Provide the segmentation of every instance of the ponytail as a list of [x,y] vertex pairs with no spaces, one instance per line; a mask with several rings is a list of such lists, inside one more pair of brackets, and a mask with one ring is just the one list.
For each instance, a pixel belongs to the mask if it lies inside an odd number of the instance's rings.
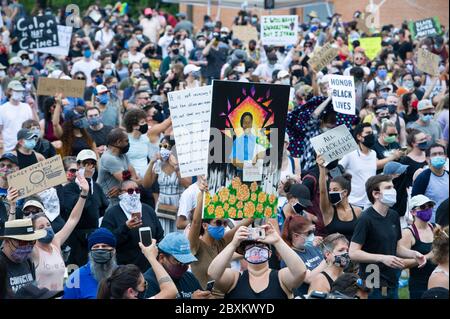
[[97,294],[97,299],[112,299],[111,292],[111,278],[108,278],[104,279],[100,282]]

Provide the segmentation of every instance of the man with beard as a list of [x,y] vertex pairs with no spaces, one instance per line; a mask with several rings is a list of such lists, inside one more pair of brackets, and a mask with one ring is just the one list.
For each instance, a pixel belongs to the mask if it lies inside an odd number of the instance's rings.
[[[193,256],[190,250],[190,243],[183,233],[176,232],[167,234],[158,246],[159,251],[158,260],[163,266],[169,275],[173,280],[178,290],[177,299],[208,299],[212,296],[210,291],[203,291],[197,279],[192,272],[187,271],[190,263],[197,261],[197,258]],[[154,270],[151,268],[144,273],[144,277],[148,284],[145,294],[146,299],[147,298],[154,296],[160,292],[160,285],[157,280]]]
[[76,270],[70,275],[64,286],[64,294],[63,299],[96,299],[98,286],[100,281],[110,276],[117,265],[115,256],[116,240],[115,236],[106,228],[99,228],[89,236],[88,240],[89,260],[87,264]]

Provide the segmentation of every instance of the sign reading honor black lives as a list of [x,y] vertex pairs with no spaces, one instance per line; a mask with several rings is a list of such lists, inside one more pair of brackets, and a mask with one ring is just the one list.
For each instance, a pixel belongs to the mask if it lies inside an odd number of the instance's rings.
[[53,16],[34,16],[36,17],[22,18],[17,21],[15,31],[13,36],[19,40],[14,44],[14,51],[17,52],[20,50],[29,50],[42,48],[59,46],[57,22]]

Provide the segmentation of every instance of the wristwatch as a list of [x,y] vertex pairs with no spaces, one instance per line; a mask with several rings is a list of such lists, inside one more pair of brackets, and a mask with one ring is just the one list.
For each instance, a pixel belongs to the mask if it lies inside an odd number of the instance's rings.
[[80,193],[80,197],[84,199],[87,199],[88,198],[88,194],[84,195]]

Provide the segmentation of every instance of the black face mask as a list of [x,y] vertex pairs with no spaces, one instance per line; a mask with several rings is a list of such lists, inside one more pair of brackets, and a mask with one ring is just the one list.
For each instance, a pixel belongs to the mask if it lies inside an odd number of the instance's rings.
[[414,81],[414,87],[416,88],[420,88],[422,84],[421,81]]
[[418,148],[423,151],[427,150],[428,148],[428,142],[426,141],[418,144],[417,143]]
[[292,72],[292,76],[294,76],[298,78],[303,77],[304,75],[302,70],[301,69],[297,69],[293,71]]
[[148,124],[142,124],[144,125],[140,125],[139,129],[138,129],[141,134],[146,134],[148,131]]
[[372,148],[374,146],[375,142],[375,136],[374,134],[370,134],[364,137],[364,141],[361,143],[365,146],[369,148]]
[[173,49],[172,52],[174,55],[178,55],[179,53],[179,49]]
[[118,146],[116,147],[120,148],[120,154],[125,154],[129,151],[130,147],[130,146],[129,142],[127,145],[123,147],[118,147]]
[[392,114],[396,113],[397,109],[397,106],[392,104],[393,105],[387,105],[389,113]]

